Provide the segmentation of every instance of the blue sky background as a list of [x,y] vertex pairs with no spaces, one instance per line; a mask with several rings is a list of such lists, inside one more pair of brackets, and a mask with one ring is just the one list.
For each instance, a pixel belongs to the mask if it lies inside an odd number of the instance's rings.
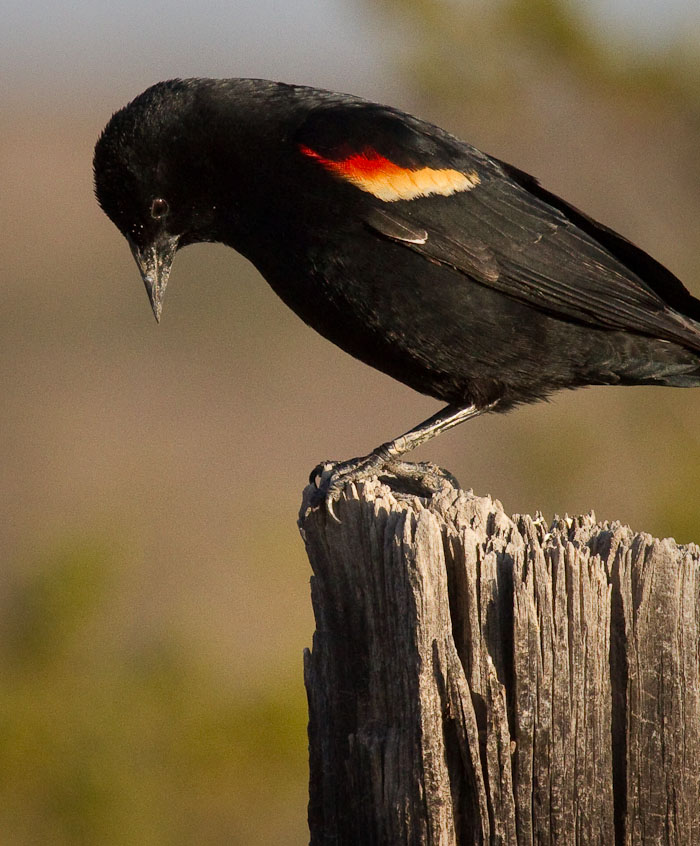
[[[156,79],[187,75],[275,77],[342,89],[352,88],[365,95],[390,89],[393,63],[403,31],[393,45],[384,20],[363,0],[259,0],[233,3],[222,0],[105,3],[92,0],[58,0],[52,4],[23,0],[5,0],[0,31],[0,70],[7,98],[27,103],[27,88],[35,100],[68,99],[80,104],[120,90],[137,91]],[[585,5],[599,26],[617,37],[665,42],[700,39],[700,5],[694,0],[591,0]]]
[[363,14],[363,4],[338,0],[308,0],[239,2],[164,0],[160,2],[111,4],[81,0],[49,4],[13,0],[4,18],[0,40],[0,70],[10,96],[30,87],[39,97],[51,92],[71,93],[79,99],[126,86],[138,89],[153,81],[173,76],[238,76],[293,77],[296,81],[342,87],[346,78],[371,84],[372,80],[387,75],[389,63],[384,60],[386,37],[373,17]]

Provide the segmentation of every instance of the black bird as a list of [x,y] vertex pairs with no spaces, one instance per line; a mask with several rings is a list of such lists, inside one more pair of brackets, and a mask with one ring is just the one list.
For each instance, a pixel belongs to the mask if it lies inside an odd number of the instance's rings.
[[157,320],[175,251],[194,242],[223,242],[248,258],[289,306],[311,327],[352,355],[417,390],[446,402],[447,408],[365,457],[327,466],[321,483],[330,509],[344,484],[385,468],[398,474],[410,472],[399,456],[437,434],[485,411],[506,411],[519,403],[538,401],[556,390],[591,385],[657,385],[687,387],[700,385],[700,304],[672,273],[636,246],[540,186],[535,178],[406,113],[344,94],[256,79],[190,79],[161,82],[149,88],[111,118],[96,145],[94,161],[96,199],[128,241],[140,269]]

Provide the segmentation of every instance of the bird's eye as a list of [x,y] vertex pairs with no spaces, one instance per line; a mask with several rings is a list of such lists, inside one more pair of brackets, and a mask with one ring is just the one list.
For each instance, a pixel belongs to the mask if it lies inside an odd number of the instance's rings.
[[157,220],[166,216],[169,210],[169,205],[166,199],[160,198],[156,198],[152,201],[151,208],[151,217]]

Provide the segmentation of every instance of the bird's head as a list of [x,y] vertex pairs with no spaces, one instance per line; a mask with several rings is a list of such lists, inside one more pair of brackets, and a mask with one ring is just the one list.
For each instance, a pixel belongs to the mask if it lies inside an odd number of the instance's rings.
[[[162,81],[149,88],[112,116],[96,144],[94,158],[95,193],[100,206],[128,241],[143,278],[156,319],[160,319],[163,295],[176,251],[190,243],[218,241],[234,248],[260,269],[267,266],[270,256],[284,252],[283,239],[297,248],[301,236],[341,208],[345,217],[363,192],[345,184],[344,205],[338,203],[336,190],[342,180],[332,177],[318,160],[322,154],[303,152],[310,139],[297,137],[299,129],[317,106],[349,99],[343,95],[259,79],[191,79]],[[344,128],[342,122],[332,130],[333,138]],[[306,217],[313,225],[298,225]]]
[[156,320],[160,320],[163,297],[176,251],[187,244],[214,240],[216,208],[210,179],[205,171],[206,164],[191,155],[202,127],[196,125],[196,92],[188,82],[176,80],[153,86],[112,117],[96,144],[94,158],[95,194],[101,207],[126,238],[142,275]]

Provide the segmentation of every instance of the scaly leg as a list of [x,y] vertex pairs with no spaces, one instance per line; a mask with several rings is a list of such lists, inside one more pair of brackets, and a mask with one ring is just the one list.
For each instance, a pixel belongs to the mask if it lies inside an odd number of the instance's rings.
[[[340,462],[322,462],[311,472],[310,481],[313,485],[318,478],[319,491],[324,494],[327,509],[334,519],[333,503],[337,501],[344,486],[349,483],[359,481],[375,475],[384,468],[388,473],[395,476],[414,479],[424,474],[427,465],[411,465],[397,460],[407,452],[423,444],[437,435],[467,420],[475,417],[491,409],[493,404],[479,409],[473,405],[465,406],[449,405],[440,411],[399,437],[376,448],[368,455]],[[430,465],[430,469],[438,476],[449,477],[447,473]]]

